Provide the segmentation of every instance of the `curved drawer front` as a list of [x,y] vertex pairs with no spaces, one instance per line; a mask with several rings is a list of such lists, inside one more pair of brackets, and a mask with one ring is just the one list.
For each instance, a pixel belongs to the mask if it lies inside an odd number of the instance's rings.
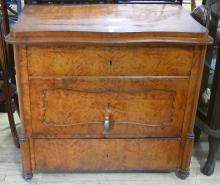
[[190,76],[190,73],[193,61],[193,48],[175,47],[109,47],[60,47],[56,48],[50,47],[42,47],[38,48],[30,47],[27,50],[28,63],[29,69],[29,74],[33,76],[118,76],[169,76]]
[[126,79],[122,80],[116,79],[86,79],[76,80],[70,79],[44,80],[32,79],[30,84],[31,86],[31,98],[32,122],[35,134],[42,134],[46,133],[50,134],[74,134],[75,136],[86,137],[146,137],[179,136],[185,108],[188,81],[182,80],[172,80],[169,82],[166,80],[130,80]]

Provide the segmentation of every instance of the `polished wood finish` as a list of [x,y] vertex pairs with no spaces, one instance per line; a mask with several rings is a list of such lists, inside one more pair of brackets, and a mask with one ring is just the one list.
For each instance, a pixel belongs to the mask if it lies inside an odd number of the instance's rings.
[[[180,6],[164,5],[117,5],[110,4],[106,5],[89,5],[75,6],[65,5],[59,6],[53,5],[52,7],[39,5],[26,7],[17,24],[12,27],[17,31],[12,34],[15,36],[29,36],[40,35],[44,36],[44,32],[50,32],[59,33],[60,36],[66,33],[73,34],[72,32],[79,32],[94,33],[95,36],[101,33],[111,33],[111,35],[117,35],[117,33],[126,34],[130,32],[131,34],[136,33],[143,32],[146,34],[151,34],[157,31],[178,32],[183,31],[187,35],[194,35],[196,38],[201,37],[205,38],[201,32],[205,32],[205,28],[200,26],[193,18],[192,20],[189,13]],[[27,25],[29,24],[33,25],[30,27]],[[160,23],[158,25],[157,19]],[[195,33],[201,33],[198,35]]]
[[11,34],[7,39],[9,43],[38,44],[49,44],[49,43],[77,45],[120,45],[148,45],[152,44],[165,45],[169,44],[176,45],[203,45],[211,41],[206,33],[206,29],[193,19],[191,18],[190,14],[180,6],[176,5],[139,5],[135,4],[131,5],[117,5],[109,4],[107,5],[92,5],[72,6],[68,5],[56,6],[58,5],[48,6],[37,5],[33,6],[27,6],[21,15],[17,24],[13,25]]
[[26,6],[18,22],[12,29],[6,40],[14,45],[18,78],[23,126],[22,132],[27,135],[26,145],[22,148],[24,177],[29,178],[32,171],[96,171],[129,170],[178,171],[182,179],[188,176],[193,140],[192,130],[194,125],[195,113],[203,66],[204,55],[207,44],[211,42],[205,29],[193,20],[181,6],[159,5],[106,5],[55,6]]
[[161,137],[170,136],[175,137],[180,136],[182,127],[180,123],[183,120],[186,103],[188,84],[189,81],[184,79],[160,79],[138,78],[140,79],[126,77],[122,79],[113,77],[109,79],[104,78],[100,79],[96,77],[72,78],[71,77],[58,79],[45,79],[41,77],[43,79],[30,79],[30,96],[32,115],[32,121],[33,133],[58,134],[62,132],[62,134],[76,134],[82,137],[88,137],[87,134],[91,137],[107,137],[103,135],[103,122],[108,102],[112,107],[111,119],[112,123],[108,137]]

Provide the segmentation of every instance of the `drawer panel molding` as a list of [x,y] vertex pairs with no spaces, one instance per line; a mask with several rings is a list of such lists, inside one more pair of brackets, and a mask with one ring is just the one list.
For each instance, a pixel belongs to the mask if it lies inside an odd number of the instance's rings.
[[[30,79],[31,95],[32,122],[34,130],[34,134],[57,134],[61,133],[81,135],[82,137],[90,135],[106,137],[104,133],[104,128],[109,127],[107,137],[150,137],[176,137],[180,135],[182,127],[182,122],[184,115],[184,108],[186,105],[186,100],[188,84],[189,80],[177,80],[153,79],[149,80],[129,79],[83,79],[73,79],[69,78],[64,80],[60,79],[43,80],[37,79]],[[111,104],[111,112],[108,119],[108,125],[105,125],[106,107]]]
[[106,108],[110,103],[113,110],[111,114],[114,116],[113,124],[132,124],[141,126],[156,127],[170,126],[172,124],[175,105],[175,98],[176,94],[175,91],[159,90],[150,90],[143,92],[136,91],[121,92],[115,91],[109,92],[85,91],[61,89],[55,89],[51,90],[43,90],[42,94],[43,110],[43,124],[50,126],[64,127],[71,126],[76,126],[86,124],[103,124],[105,118]]

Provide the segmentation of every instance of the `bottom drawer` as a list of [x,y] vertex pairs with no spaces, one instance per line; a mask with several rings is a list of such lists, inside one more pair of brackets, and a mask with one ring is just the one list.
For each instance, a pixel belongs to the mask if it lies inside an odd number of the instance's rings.
[[178,168],[180,153],[180,139],[36,139],[34,142],[36,166],[36,171],[108,171],[151,170],[159,170],[163,171],[170,170],[174,170]]

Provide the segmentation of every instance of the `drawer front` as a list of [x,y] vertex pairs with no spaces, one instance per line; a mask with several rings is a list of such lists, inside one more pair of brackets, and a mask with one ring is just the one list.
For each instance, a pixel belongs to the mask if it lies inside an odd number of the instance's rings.
[[189,76],[191,70],[193,59],[193,47],[186,47],[188,48],[180,47],[135,47],[62,47],[58,48],[48,47],[29,47],[27,50],[28,63],[29,69],[29,74],[33,76],[83,76],[112,76],[116,75],[123,76]]
[[186,102],[188,84],[188,80],[159,80],[117,79],[100,79],[96,78],[84,79],[79,79],[69,78],[67,79],[54,79],[48,80],[32,79],[30,83],[31,107],[32,115],[33,133],[38,134],[71,134],[75,137],[110,137],[114,138],[133,137],[162,137],[169,136],[176,137],[180,135]]
[[36,171],[73,171],[116,171],[121,170],[125,171],[138,170],[173,170],[178,169],[180,154],[180,140],[176,139],[36,139],[34,141],[34,145],[36,165]]

